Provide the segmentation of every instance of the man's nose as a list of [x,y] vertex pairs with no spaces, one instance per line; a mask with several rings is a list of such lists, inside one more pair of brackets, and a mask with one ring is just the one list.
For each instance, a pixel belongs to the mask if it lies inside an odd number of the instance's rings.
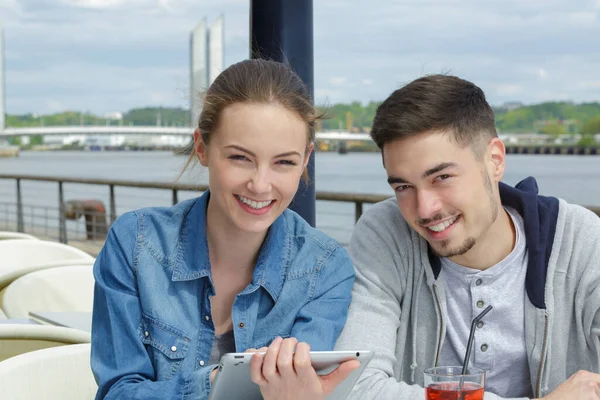
[[442,204],[441,200],[435,191],[429,190],[419,190],[417,193],[417,214],[420,220],[428,220],[439,214],[442,208]]

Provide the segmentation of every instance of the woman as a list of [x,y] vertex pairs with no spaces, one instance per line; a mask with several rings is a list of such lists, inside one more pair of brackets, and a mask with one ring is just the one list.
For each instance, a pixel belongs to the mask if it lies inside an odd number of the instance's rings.
[[313,148],[315,113],[308,90],[297,75],[283,64],[262,60],[246,60],[228,68],[219,75],[207,91],[198,126],[194,133],[194,152],[189,160],[198,160],[209,172],[209,190],[200,197],[166,208],[148,208],[126,213],[114,223],[93,268],[96,281],[92,333],[92,368],[99,386],[96,399],[205,399],[208,395],[220,356],[227,352],[251,351],[269,346],[264,356],[254,355],[252,362],[252,379],[260,386],[264,398],[323,398],[357,366],[356,362],[345,363],[328,377],[317,377],[309,362],[308,350],[331,350],[345,322],[354,276],[352,264],[346,252],[337,242],[311,227],[288,207],[295,194]]

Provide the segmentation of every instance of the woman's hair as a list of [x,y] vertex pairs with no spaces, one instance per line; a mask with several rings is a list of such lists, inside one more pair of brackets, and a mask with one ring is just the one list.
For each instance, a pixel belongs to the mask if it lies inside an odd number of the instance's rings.
[[[218,129],[222,112],[226,107],[237,103],[270,104],[278,105],[298,114],[307,123],[307,148],[314,141],[315,133],[315,122],[323,117],[315,111],[309,89],[295,72],[287,64],[261,59],[251,59],[242,61],[232,65],[219,74],[204,95],[203,106],[198,123],[198,127],[204,143],[209,144],[212,137]],[[193,146],[190,156],[182,172],[182,174],[196,158]],[[305,170],[303,177],[307,180],[307,174]]]

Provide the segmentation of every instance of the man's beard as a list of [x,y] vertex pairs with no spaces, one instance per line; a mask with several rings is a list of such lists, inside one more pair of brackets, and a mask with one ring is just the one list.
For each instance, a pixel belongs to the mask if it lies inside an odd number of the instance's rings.
[[[449,240],[439,242],[436,247],[430,245],[431,248],[438,257],[444,257],[449,258],[465,254],[475,246],[477,242],[476,238],[471,236],[466,238],[459,246],[453,247],[449,247]],[[490,226],[494,223],[498,216],[498,208],[495,203],[495,199],[491,179],[483,167],[482,170],[483,180],[492,214]],[[431,219],[435,219],[435,217]]]
[[439,257],[444,257],[449,258],[465,254],[467,252],[476,245],[476,239],[473,237],[467,237],[461,245],[453,248],[449,248],[449,241],[443,241],[438,243],[437,247],[442,247],[438,249],[432,245],[431,247],[434,253]]

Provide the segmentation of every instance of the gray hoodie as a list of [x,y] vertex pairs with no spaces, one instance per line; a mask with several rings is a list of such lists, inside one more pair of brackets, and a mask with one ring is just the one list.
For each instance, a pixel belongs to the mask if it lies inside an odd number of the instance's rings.
[[[444,284],[438,277],[441,266],[438,258],[431,253],[427,242],[414,231],[401,216],[394,198],[376,204],[364,214],[355,227],[349,248],[357,272],[347,322],[335,349],[373,350],[376,354],[353,389],[349,399],[424,399],[423,370],[437,364],[445,336],[446,318]],[[532,389],[536,397],[543,397],[580,369],[600,373],[600,218],[585,208],[551,197],[538,196],[536,180],[528,178],[513,188],[500,182],[500,194],[503,205],[515,208],[524,219],[528,256],[528,267],[526,279],[525,334]],[[485,400],[502,399],[495,394],[486,392]]]

